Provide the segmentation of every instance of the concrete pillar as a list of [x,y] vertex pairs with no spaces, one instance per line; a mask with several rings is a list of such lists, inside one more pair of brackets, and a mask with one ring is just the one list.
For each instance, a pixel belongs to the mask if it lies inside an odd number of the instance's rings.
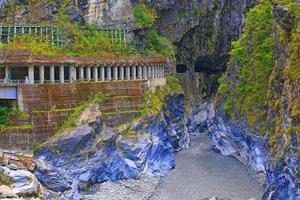
[[10,78],[11,80],[11,72],[9,67],[7,66],[5,66],[5,79],[9,80]]
[[100,73],[101,81],[105,81],[105,69],[102,65],[100,68]]
[[52,65],[50,67],[50,81],[51,83],[55,83],[55,67],[56,66]]
[[79,79],[80,77],[80,81],[84,81],[84,70],[83,66],[80,66],[79,68],[80,72],[79,70],[79,77],[80,75]]
[[77,79],[76,74],[76,69],[74,65],[72,65],[69,67],[69,71],[70,81],[71,83],[76,82]]
[[114,80],[118,80],[118,67],[116,66],[115,65],[113,69],[114,75]]
[[121,66],[120,69],[120,80],[124,80],[124,66]]
[[145,79],[146,81],[147,77],[147,66],[143,66],[143,79]]
[[136,66],[132,66],[133,79],[136,80]]
[[160,79],[162,76],[162,69],[161,65],[158,66],[158,71],[159,73],[158,74]]
[[131,76],[130,71],[130,66],[126,66],[126,79],[129,80],[130,80],[130,74]]
[[87,81],[90,81],[91,79],[91,69],[88,65],[86,68]]
[[151,66],[147,66],[148,71],[147,69],[147,75],[148,79],[151,79]]
[[111,80],[111,66],[109,66],[105,69],[107,69],[107,79],[110,80]]
[[155,69],[153,65],[151,65],[151,78],[154,79],[155,77]]
[[59,67],[59,75],[60,83],[64,83],[65,80],[63,79],[65,78],[64,73],[64,66],[62,65],[60,66]]
[[165,65],[161,65],[162,73],[162,77],[165,77],[164,66]]
[[138,66],[138,70],[137,68],[138,72],[138,79],[142,80],[142,66]]
[[44,74],[45,74],[44,68],[45,70],[44,66],[40,66],[39,69],[39,73],[40,83],[44,83],[44,76],[45,78]]
[[97,82],[98,80],[98,66],[94,66],[93,71],[94,69],[93,73],[94,77],[94,81]]
[[28,76],[29,82],[30,84],[34,84],[34,65],[33,67],[32,65],[28,67]]

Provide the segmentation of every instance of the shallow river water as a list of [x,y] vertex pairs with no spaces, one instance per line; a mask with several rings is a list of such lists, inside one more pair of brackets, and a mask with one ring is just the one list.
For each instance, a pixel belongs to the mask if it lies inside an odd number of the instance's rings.
[[189,150],[181,151],[175,155],[176,165],[176,169],[168,173],[168,175],[162,182],[155,194],[150,200],[198,200],[213,197],[228,198],[232,200],[247,200],[251,198],[260,199],[262,189],[258,182],[248,174],[246,168],[239,161],[232,157],[228,157],[214,152],[211,148],[210,144],[210,140],[206,134],[201,134],[203,135],[191,137],[191,145]]

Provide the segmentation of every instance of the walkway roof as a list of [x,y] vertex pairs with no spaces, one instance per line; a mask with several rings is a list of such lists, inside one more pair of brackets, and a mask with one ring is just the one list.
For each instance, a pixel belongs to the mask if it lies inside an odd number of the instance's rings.
[[73,64],[98,65],[131,65],[138,64],[136,65],[149,64],[165,64],[166,60],[164,57],[150,57],[146,56],[134,57],[86,57],[62,56],[56,56],[36,55],[32,55],[30,51],[26,50],[17,51],[7,50],[0,50],[0,65],[16,65],[23,64],[27,65],[32,64],[40,65],[63,64]]

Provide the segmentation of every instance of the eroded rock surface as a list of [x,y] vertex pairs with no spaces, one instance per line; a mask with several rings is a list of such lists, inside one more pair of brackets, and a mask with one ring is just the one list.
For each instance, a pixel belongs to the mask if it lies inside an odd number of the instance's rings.
[[[176,121],[170,124],[171,117],[166,120],[162,111],[158,116],[154,117],[149,116],[132,125],[132,130],[126,134],[119,133],[115,130],[111,128],[103,126],[100,115],[94,121],[83,124],[70,132],[66,132],[45,143],[36,153],[35,157],[37,158],[35,175],[42,184],[48,189],[54,192],[61,192],[63,198],[70,199],[82,199],[81,191],[85,188],[91,185],[108,181],[113,181],[125,179],[137,179],[141,173],[157,177],[164,177],[168,171],[175,167],[173,155],[174,150],[169,139],[169,130],[178,131],[180,138],[185,129],[182,123],[178,125],[179,129],[174,129],[173,125],[177,128]],[[184,97],[175,95],[172,109],[170,112],[172,117],[175,113],[183,113]],[[92,116],[94,115],[83,114],[80,118],[82,123],[84,116]],[[176,146],[180,147],[181,143]]]

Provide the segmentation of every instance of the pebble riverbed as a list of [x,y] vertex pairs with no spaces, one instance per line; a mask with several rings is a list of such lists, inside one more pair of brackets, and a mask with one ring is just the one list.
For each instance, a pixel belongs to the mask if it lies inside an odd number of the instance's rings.
[[211,148],[209,139],[207,135],[193,136],[190,149],[180,152],[175,155],[176,164],[176,168],[169,173],[167,177],[163,179],[159,179],[143,175],[137,180],[118,181],[113,183],[109,182],[93,186],[90,191],[91,195],[85,195],[85,200],[189,200],[218,199],[213,197],[223,197],[219,200],[249,200],[260,199],[262,188],[255,179],[248,174],[246,169],[240,162],[233,158],[224,156],[214,152]]

